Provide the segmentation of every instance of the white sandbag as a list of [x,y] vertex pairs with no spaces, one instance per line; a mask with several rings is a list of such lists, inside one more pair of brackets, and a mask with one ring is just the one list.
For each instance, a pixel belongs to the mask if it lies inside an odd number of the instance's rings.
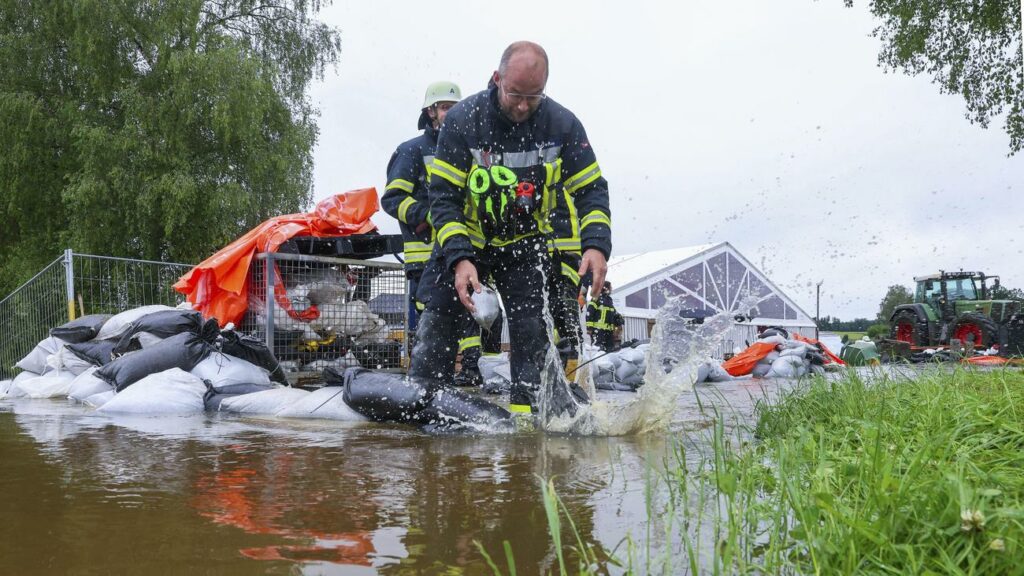
[[8,379],[0,381],[0,398],[5,398],[10,388],[13,383],[13,379]]
[[783,356],[771,364],[771,370],[768,372],[767,377],[786,378],[798,378],[802,375],[801,370],[806,375],[806,367],[804,362],[801,358],[794,356]]
[[781,335],[773,335],[757,340],[758,342],[771,343],[778,345],[782,345],[789,341]]
[[382,344],[387,341],[390,331],[389,327],[384,319],[378,317],[374,320],[375,326],[365,332],[358,335],[355,339],[356,345],[363,345]]
[[46,362],[47,366],[55,370],[69,372],[76,376],[93,367],[92,363],[80,357],[69,350],[66,346],[61,345],[56,352],[47,357]]
[[474,306],[473,319],[485,330],[490,330],[494,322],[500,314],[500,306],[497,293],[487,285],[481,285],[481,292],[471,292],[470,298]]
[[201,361],[191,370],[191,374],[202,380],[209,381],[213,388],[218,391],[225,386],[236,384],[259,384],[268,385],[272,382],[267,371],[245,360],[221,353],[213,352],[205,359]]
[[67,395],[75,375],[65,371],[60,372],[56,371],[52,371],[43,375],[28,379],[17,384],[25,397],[36,399],[58,397],[62,397]]
[[509,383],[511,382],[511,372],[508,352],[502,352],[498,354],[488,354],[482,355],[478,361],[478,367],[484,381],[489,381],[499,379]]
[[318,318],[311,321],[309,325],[317,332],[324,334],[334,333],[343,336],[357,336],[377,330],[379,317],[370,310],[366,302],[360,300],[346,303],[327,305],[319,308],[321,314]]
[[818,375],[822,375],[826,374],[826,370],[824,366],[811,364],[810,368],[811,374]]
[[113,390],[112,386],[94,374],[98,368],[92,367],[77,376],[72,382],[68,394],[68,398],[79,402],[83,402],[89,397],[99,393]]
[[764,378],[771,371],[772,365],[771,363],[759,363],[754,366],[751,372],[752,377],[757,378]]
[[709,369],[707,377],[707,381],[714,382],[724,382],[736,379],[717,363],[708,363]]
[[23,371],[15,376],[7,390],[6,397],[9,398],[15,398],[24,397],[24,393],[19,386],[20,383],[40,376],[40,374],[29,371]]
[[780,356],[796,356],[802,358],[806,354],[807,350],[806,346],[801,345],[800,347],[787,348],[779,352]]
[[340,386],[331,386],[321,388],[308,394],[277,412],[276,416],[284,418],[314,418],[356,422],[369,421],[369,419],[355,411],[344,402],[343,397],[344,388]]
[[105,340],[119,337],[129,328],[129,324],[148,314],[163,310],[172,310],[172,307],[161,305],[149,305],[128,310],[120,313],[110,318],[101,328],[95,338],[97,340]]
[[25,371],[41,374],[48,370],[47,359],[50,355],[55,354],[65,343],[61,340],[55,337],[50,336],[40,341],[32,351],[14,365]]
[[697,374],[694,383],[702,383],[707,381],[710,370],[710,363],[705,363],[700,364],[697,369]]
[[220,406],[220,411],[250,415],[275,415],[280,411],[308,396],[310,392],[295,388],[279,388],[249,394],[245,394],[225,399]]
[[112,389],[111,390],[94,394],[83,400],[83,404],[84,404],[93,408],[98,409],[102,407],[116,396],[116,392]]
[[637,374],[639,370],[638,366],[629,362],[621,362],[619,366],[616,368],[615,375],[616,381],[625,383]]
[[112,399],[99,408],[97,412],[106,413],[154,414],[196,414],[204,411],[203,397],[207,389],[204,383],[197,377],[179,368],[172,368],[167,370],[144,377],[120,392]]
[[149,348],[164,340],[164,338],[148,332],[139,332],[131,336],[133,340],[137,341],[140,347],[143,349]]
[[625,348],[617,352],[618,356],[622,361],[632,363],[630,364],[638,365],[644,362],[645,356],[645,352],[635,349]]
[[782,356],[779,351],[772,351],[767,354],[762,360],[764,362],[770,364]]

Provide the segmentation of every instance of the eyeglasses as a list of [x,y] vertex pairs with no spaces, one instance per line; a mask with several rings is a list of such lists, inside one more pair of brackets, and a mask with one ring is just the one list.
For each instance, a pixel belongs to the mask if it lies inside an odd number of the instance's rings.
[[514,101],[525,101],[532,104],[537,103],[543,100],[547,97],[543,92],[538,94],[523,94],[507,91],[501,83],[499,86],[507,98]]

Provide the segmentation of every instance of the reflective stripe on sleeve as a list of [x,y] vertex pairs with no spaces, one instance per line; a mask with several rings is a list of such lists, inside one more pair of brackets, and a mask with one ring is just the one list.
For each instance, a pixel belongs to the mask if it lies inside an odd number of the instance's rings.
[[416,200],[411,196],[409,196],[400,203],[398,209],[398,219],[402,222],[408,224],[407,216],[407,212],[410,207],[416,203]]
[[564,184],[565,189],[570,193],[574,193],[579,189],[589,184],[601,176],[601,170],[595,161],[594,163],[567,179]]
[[448,239],[455,235],[459,234],[468,236],[467,228],[463,223],[457,222],[450,222],[444,225],[438,232],[437,239],[443,246],[447,241]]
[[443,178],[459,188],[465,187],[467,178],[467,174],[448,163],[442,160],[435,158],[432,166],[433,168],[432,173]]
[[479,347],[483,344],[480,336],[470,336],[472,337],[463,338],[459,340],[459,344],[458,351],[461,353],[467,349],[473,347]]
[[581,221],[581,230],[592,224],[606,224],[610,229],[611,225],[610,217],[606,214],[598,210],[596,210],[587,214]]
[[408,193],[412,193],[414,188],[414,184],[412,182],[402,179],[397,178],[388,183],[385,190],[395,189],[403,191]]

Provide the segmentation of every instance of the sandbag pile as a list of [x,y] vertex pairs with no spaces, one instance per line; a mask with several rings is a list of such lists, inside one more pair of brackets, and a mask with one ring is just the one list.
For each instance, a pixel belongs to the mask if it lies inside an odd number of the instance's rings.
[[642,344],[634,348],[625,348],[605,354],[598,349],[592,348],[584,352],[581,359],[581,364],[591,358],[591,371],[596,389],[607,390],[634,391],[644,382],[644,376],[647,370],[646,357],[649,344]]
[[845,365],[842,361],[828,350],[824,345],[814,340],[795,334],[791,337],[785,330],[771,328],[761,333],[758,340],[741,352],[722,364],[722,368],[732,376],[751,375],[756,378],[784,378],[791,379],[800,378],[812,374],[824,374],[827,367]]
[[[15,366],[23,370],[16,378],[0,386],[0,397],[54,398],[63,397],[107,411],[158,413],[157,406],[171,407],[176,414],[185,405],[203,411],[203,398],[209,389],[218,391],[225,386],[238,383],[254,384],[287,383],[284,373],[271,352],[259,341],[239,335],[232,330],[220,331],[215,320],[205,321],[195,310],[157,305],[131,309],[116,315],[89,315],[57,327]],[[140,382],[146,382],[139,390],[132,390]],[[110,407],[105,406],[115,398],[119,400]]]

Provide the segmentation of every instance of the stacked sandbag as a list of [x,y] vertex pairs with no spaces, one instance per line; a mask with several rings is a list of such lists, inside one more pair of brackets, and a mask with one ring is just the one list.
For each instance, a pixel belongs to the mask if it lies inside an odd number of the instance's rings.
[[824,374],[826,365],[842,363],[821,344],[797,334],[790,337],[789,333],[781,329],[773,328],[761,333],[759,339],[746,349],[722,364],[721,368],[733,376],[751,375],[756,378],[774,378],[797,379],[813,374]]
[[478,361],[478,366],[483,382],[482,388],[483,392],[490,394],[498,394],[507,393],[511,387],[511,370],[509,356],[508,352],[502,352],[498,354],[485,354],[480,357]]
[[580,363],[591,361],[591,371],[596,388],[603,390],[634,391],[644,383],[644,379],[647,369],[646,358],[649,344],[642,344],[634,348],[625,348],[607,353],[603,353],[594,347],[586,350],[580,359]]
[[201,413],[204,409],[203,399],[207,389],[202,380],[177,367],[149,374],[134,383],[131,387],[121,391],[98,408],[98,412],[108,414],[184,415]]
[[193,333],[185,332],[163,340],[152,347],[128,353],[114,360],[97,371],[96,375],[113,386],[117,392],[121,392],[129,386],[147,376],[174,368],[188,372],[213,351],[210,342]]

